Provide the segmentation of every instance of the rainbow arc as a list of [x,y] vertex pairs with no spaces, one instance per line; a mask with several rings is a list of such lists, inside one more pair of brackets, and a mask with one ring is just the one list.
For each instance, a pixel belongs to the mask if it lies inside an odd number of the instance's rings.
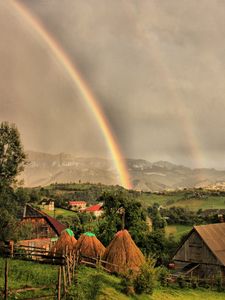
[[48,32],[37,18],[20,2],[14,0],[10,2],[21,18],[26,21],[37,34],[40,38],[49,48],[56,58],[62,65],[72,81],[79,90],[83,98],[86,102],[90,109],[94,115],[100,127],[113,160],[119,176],[121,185],[129,189],[132,187],[130,180],[128,171],[119,146],[114,135],[109,123],[100,106],[97,100],[90,89],[75,65],[72,62],[69,57],[53,36]]

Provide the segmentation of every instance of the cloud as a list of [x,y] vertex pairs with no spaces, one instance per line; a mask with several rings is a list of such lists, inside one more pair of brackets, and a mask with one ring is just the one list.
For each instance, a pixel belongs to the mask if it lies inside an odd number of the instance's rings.
[[[222,138],[225,125],[223,114],[225,103],[224,99],[225,85],[225,60],[224,56],[225,44],[223,37],[225,33],[225,5],[223,1],[202,0],[197,2],[193,0],[150,1],[72,0],[63,1],[43,0],[23,0],[22,2],[39,18],[50,33],[56,38],[78,67],[103,108],[117,137],[125,156],[152,159],[168,158],[175,162],[195,165],[195,159],[192,155],[190,136],[194,136],[203,155],[206,166],[221,166],[224,149]],[[0,76],[0,90],[5,100],[1,100],[1,118],[12,118],[21,128],[26,146],[45,151],[61,151],[91,155],[108,155],[107,148],[95,120],[83,102],[77,90],[73,87],[62,69],[54,60],[46,48],[24,24],[17,21],[6,7],[0,22],[3,34],[0,50],[0,61],[3,66]]]

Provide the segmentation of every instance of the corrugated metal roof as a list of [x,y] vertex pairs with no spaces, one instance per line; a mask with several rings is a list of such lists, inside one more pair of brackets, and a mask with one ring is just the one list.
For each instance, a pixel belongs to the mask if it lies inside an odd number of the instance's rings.
[[203,240],[208,247],[223,265],[225,265],[225,223],[220,223],[216,224],[210,224],[206,225],[194,226],[194,228]]

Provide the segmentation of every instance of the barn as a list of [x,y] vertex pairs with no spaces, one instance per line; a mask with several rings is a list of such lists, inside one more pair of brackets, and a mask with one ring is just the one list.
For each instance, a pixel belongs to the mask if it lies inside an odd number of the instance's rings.
[[190,232],[177,250],[173,258],[177,270],[187,275],[194,275],[200,278],[214,278],[220,274],[225,281],[225,223],[219,223],[217,224],[210,224],[206,225],[194,226]]
[[21,224],[25,224],[31,226],[31,231],[30,236],[31,236],[29,240],[21,240],[18,244],[26,246],[39,247],[44,248],[48,251],[52,244],[52,243],[58,238],[63,230],[66,229],[66,226],[62,224],[57,220],[39,210],[34,208],[30,205],[27,204],[24,209]]

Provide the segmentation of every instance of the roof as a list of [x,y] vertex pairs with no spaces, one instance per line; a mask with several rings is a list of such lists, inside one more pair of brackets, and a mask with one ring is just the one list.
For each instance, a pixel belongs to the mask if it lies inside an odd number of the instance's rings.
[[101,204],[97,204],[92,206],[91,206],[86,209],[85,211],[90,212],[100,211],[101,210],[103,205]]
[[54,218],[37,209],[33,208],[31,205],[27,204],[24,209],[23,218],[44,218],[49,224],[57,234],[58,235],[60,235],[62,231],[66,229],[66,226],[64,225]]
[[86,204],[86,202],[84,201],[69,201],[69,205],[77,205]]
[[224,265],[225,265],[225,223],[219,223],[217,224],[212,224],[206,225],[194,226],[194,229],[199,235],[208,247],[220,262]]

